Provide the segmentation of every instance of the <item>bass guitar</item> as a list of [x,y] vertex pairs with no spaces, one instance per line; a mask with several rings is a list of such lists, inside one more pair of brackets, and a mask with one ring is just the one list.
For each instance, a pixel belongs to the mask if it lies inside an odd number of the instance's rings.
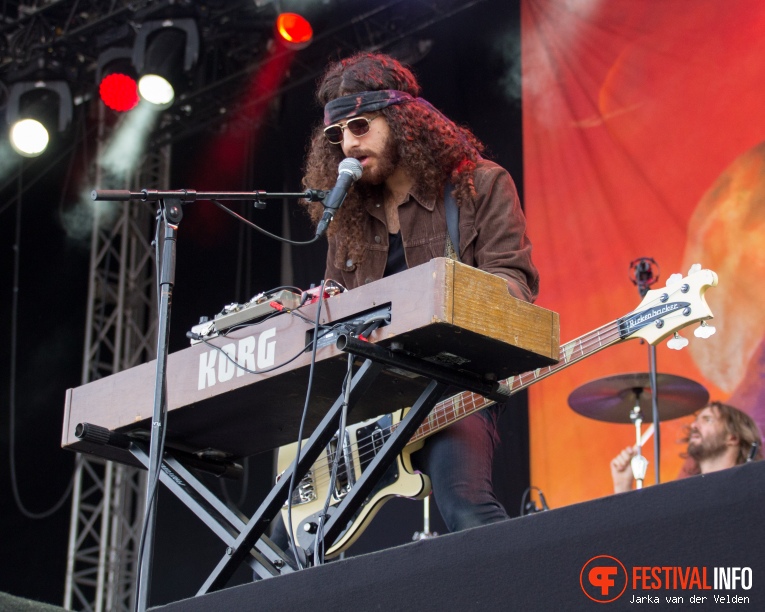
[[[671,335],[670,348],[680,349],[688,342],[676,332],[695,322],[701,322],[694,335],[704,338],[715,332],[705,321],[713,317],[704,295],[707,289],[717,284],[717,274],[696,264],[684,278],[679,274],[672,275],[663,289],[649,291],[636,309],[620,318],[561,346],[558,363],[508,378],[501,382],[512,394],[610,346],[637,338],[654,345]],[[337,435],[297,486],[292,495],[293,536],[301,547],[308,548],[312,543],[320,517],[326,505],[328,515],[341,502],[406,413],[405,409],[347,427],[339,441]],[[330,558],[347,549],[361,534],[384,502],[394,496],[421,499],[431,493],[429,476],[413,471],[410,455],[422,447],[426,438],[494,402],[478,394],[466,391],[439,402],[433,409],[340,536],[324,552],[325,557]],[[294,461],[297,450],[296,443],[279,448],[277,463],[279,474]],[[330,477],[335,459],[339,454],[340,458],[333,483]],[[287,526],[287,504],[281,512]],[[338,454],[338,443],[344,446]]]

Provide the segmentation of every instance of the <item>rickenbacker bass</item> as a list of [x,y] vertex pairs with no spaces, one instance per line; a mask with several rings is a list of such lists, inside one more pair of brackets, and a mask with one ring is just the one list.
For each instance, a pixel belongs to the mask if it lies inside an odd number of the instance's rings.
[[[670,278],[665,288],[648,292],[636,310],[614,321],[561,346],[559,360],[557,364],[511,377],[500,382],[513,394],[546,377],[603,349],[630,339],[641,338],[651,344],[655,344],[694,322],[702,322],[694,335],[704,338],[715,332],[705,321],[714,317],[703,296],[708,288],[717,285],[717,274],[695,264],[686,278],[676,273]],[[330,476],[334,459],[337,454],[337,435],[298,485],[292,495],[293,534],[299,545],[306,548],[312,545],[316,526],[329,496],[329,515],[352,488],[356,480],[364,471],[408,409],[399,411],[347,427],[343,439],[342,459],[330,494]],[[394,496],[421,499],[430,493],[430,480],[427,475],[417,473],[412,469],[411,454],[423,447],[424,439],[457,421],[495,402],[473,392],[463,392],[438,403],[385,474],[344,531],[325,551],[325,557],[330,558],[347,549],[361,534],[385,501]],[[283,472],[294,460],[297,449],[295,443],[278,449],[278,473]],[[688,341],[676,334],[669,342],[671,348],[682,348]],[[285,504],[282,514],[287,525],[287,513]]]

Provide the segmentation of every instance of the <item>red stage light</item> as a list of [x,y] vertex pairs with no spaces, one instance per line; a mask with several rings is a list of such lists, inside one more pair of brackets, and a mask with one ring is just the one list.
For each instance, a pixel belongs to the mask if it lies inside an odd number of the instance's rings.
[[293,48],[303,48],[309,44],[312,38],[313,32],[311,25],[305,18],[295,13],[280,13],[276,20],[276,31],[284,43]]
[[139,98],[136,80],[124,74],[116,73],[112,73],[103,78],[100,84],[99,89],[100,96],[105,105],[113,110],[123,112],[128,111],[135,107],[139,102]]

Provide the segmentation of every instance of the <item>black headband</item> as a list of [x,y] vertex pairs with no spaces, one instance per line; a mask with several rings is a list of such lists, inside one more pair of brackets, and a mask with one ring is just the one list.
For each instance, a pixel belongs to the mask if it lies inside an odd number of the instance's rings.
[[397,90],[380,90],[378,91],[367,91],[340,97],[330,101],[324,106],[324,125],[331,125],[341,120],[358,116],[364,113],[377,111],[394,104],[409,102],[415,99],[408,93]]

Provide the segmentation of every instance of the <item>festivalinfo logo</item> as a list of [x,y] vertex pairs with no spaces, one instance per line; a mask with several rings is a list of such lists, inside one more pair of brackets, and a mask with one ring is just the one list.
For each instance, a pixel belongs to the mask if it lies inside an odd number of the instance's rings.
[[689,603],[752,603],[749,596],[729,593],[734,590],[750,591],[753,582],[752,569],[748,567],[664,566],[635,565],[629,569],[615,557],[608,555],[598,555],[588,560],[583,566],[580,573],[580,585],[585,595],[594,602],[606,604],[616,601],[626,594],[628,603],[666,603],[670,604]]

